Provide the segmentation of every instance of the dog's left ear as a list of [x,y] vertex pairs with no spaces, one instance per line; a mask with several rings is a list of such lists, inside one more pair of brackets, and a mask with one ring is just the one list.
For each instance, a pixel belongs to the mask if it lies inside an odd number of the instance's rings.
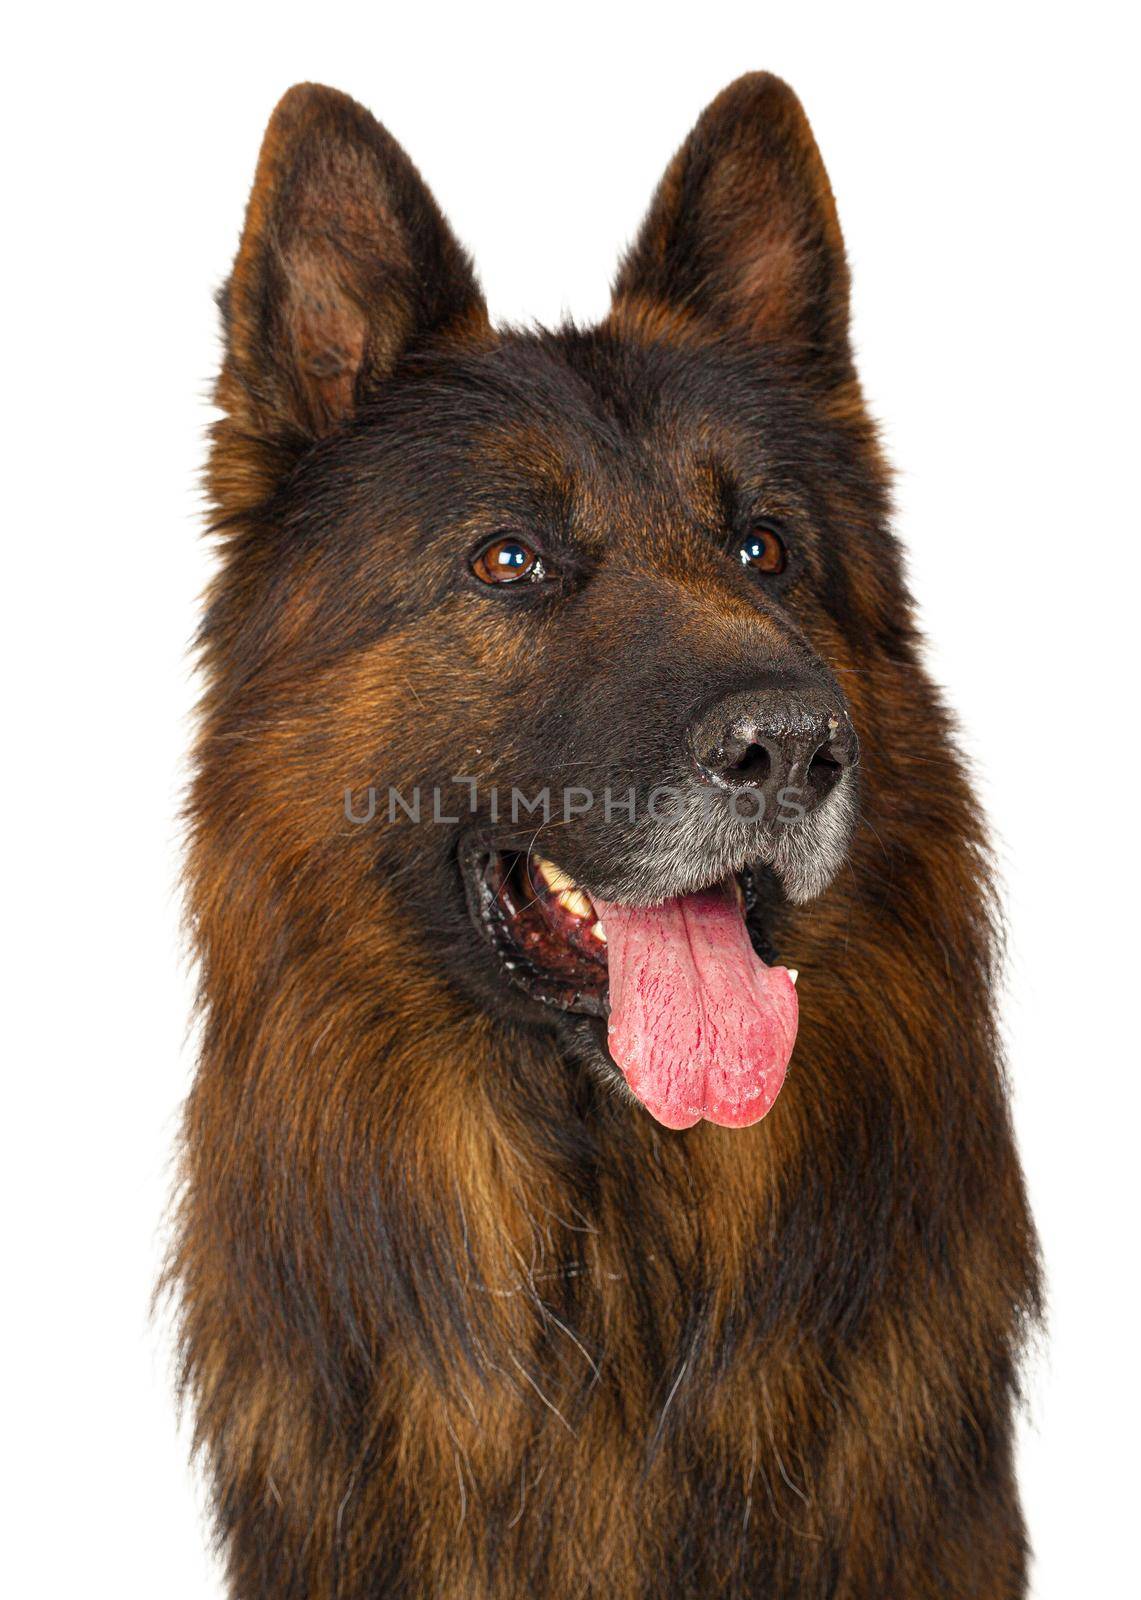
[[233,273],[220,298],[227,347],[216,398],[233,426],[220,425],[213,469],[215,495],[224,506],[251,502],[268,492],[298,454],[349,416],[408,350],[441,336],[478,337],[487,329],[487,312],[472,266],[407,154],[369,112],[342,93],[313,83],[290,89],[273,113],[264,138]]
[[846,365],[850,359],[848,339],[848,277],[843,242],[830,184],[804,111],[789,86],[770,74],[756,72],[733,82],[707,109],[667,169],[636,240],[622,264],[614,289],[615,310],[646,310],[662,304],[705,327]]

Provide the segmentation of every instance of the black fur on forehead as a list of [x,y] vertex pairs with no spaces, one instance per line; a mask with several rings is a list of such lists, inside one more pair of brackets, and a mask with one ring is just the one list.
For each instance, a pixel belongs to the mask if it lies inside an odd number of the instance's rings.
[[[713,428],[720,438],[735,429],[773,463],[810,449],[809,468],[843,471],[847,479],[872,491],[881,486],[869,472],[866,455],[869,428],[861,416],[842,423],[828,405],[832,387],[777,346],[748,349],[732,338],[684,345],[629,339],[605,323],[596,328],[506,333],[493,345],[479,350],[414,353],[405,358],[391,380],[368,399],[338,437],[383,432],[424,449],[463,449],[468,432],[516,423],[548,429],[564,451],[582,451],[582,469],[605,468],[608,460],[631,458],[640,445],[660,451],[664,442],[681,444]],[[887,509],[881,496],[877,512]]]
[[[885,479],[869,465],[868,423],[829,405],[830,393],[777,350],[745,351],[734,340],[689,347],[625,339],[604,325],[600,329],[508,334],[487,349],[409,356],[356,413],[306,454],[259,519],[277,549],[265,575],[276,592],[289,571],[318,551],[335,588],[358,579],[386,546],[415,563],[430,546],[436,571],[422,571],[409,596],[417,611],[449,591],[456,572],[455,529],[477,514],[489,525],[575,536],[577,495],[586,486],[596,507],[612,484],[644,498],[648,516],[664,503],[683,516],[681,468],[702,457],[738,495],[752,495],[770,510],[789,500],[800,508],[820,554],[819,600],[841,627],[850,621],[845,551],[895,566],[895,547],[887,528],[889,501]],[[386,597],[358,585],[353,609],[383,618]],[[513,450],[512,438],[525,430],[525,443]],[[611,529],[585,530],[604,541]],[[341,631],[341,647],[356,634]]]

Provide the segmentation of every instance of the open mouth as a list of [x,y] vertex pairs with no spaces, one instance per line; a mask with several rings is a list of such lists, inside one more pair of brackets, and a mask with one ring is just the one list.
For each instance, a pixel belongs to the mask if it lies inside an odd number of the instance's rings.
[[468,865],[467,879],[470,907],[513,981],[536,999],[561,1009],[596,1016],[607,1015],[608,968],[605,929],[591,899],[566,873],[535,852],[504,853],[487,848],[473,853]]
[[750,872],[656,906],[618,904],[593,897],[559,867],[534,851],[502,851],[474,843],[465,851],[464,875],[472,917],[496,952],[509,980],[536,1000],[566,1012],[607,1019],[607,1053],[636,1097],[666,1126],[683,1129],[704,1118],[728,1126],[744,1126],[761,1118],[773,1104],[783,1081],[797,1026],[796,974],[762,959],[770,954],[757,927],[758,888]]

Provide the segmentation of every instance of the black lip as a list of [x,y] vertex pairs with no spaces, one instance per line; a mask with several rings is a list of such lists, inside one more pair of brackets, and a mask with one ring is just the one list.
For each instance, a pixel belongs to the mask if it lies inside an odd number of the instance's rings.
[[[476,928],[497,956],[505,979],[538,1003],[562,1012],[603,1019],[609,1015],[609,994],[604,965],[584,961],[582,974],[562,975],[542,969],[516,941],[504,902],[506,883],[514,863],[528,853],[487,836],[473,835],[461,842],[459,862],[469,913]],[[745,897],[745,920],[754,949],[770,966],[778,959],[768,929],[768,916],[780,889],[768,869],[747,869],[737,876]],[[597,974],[588,969],[597,964]]]

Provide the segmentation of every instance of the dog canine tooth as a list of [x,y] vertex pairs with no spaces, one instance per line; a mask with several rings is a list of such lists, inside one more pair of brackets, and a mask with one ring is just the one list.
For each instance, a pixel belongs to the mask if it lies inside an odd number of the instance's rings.
[[795,986],[799,977],[798,969],[792,968],[787,968],[788,975],[793,985]]
[[579,888],[566,888],[560,890],[556,897],[561,906],[577,919],[588,919],[593,913],[593,909],[587,896]]
[[568,874],[547,859],[537,854],[532,856],[536,872],[544,885],[568,914],[585,921],[593,915],[593,908],[588,897]]
[[596,920],[589,930],[590,934],[600,942],[607,943],[607,937],[601,921]]
[[567,893],[581,893],[575,881],[553,863],[536,853],[532,857],[537,873],[549,890],[557,896]]

